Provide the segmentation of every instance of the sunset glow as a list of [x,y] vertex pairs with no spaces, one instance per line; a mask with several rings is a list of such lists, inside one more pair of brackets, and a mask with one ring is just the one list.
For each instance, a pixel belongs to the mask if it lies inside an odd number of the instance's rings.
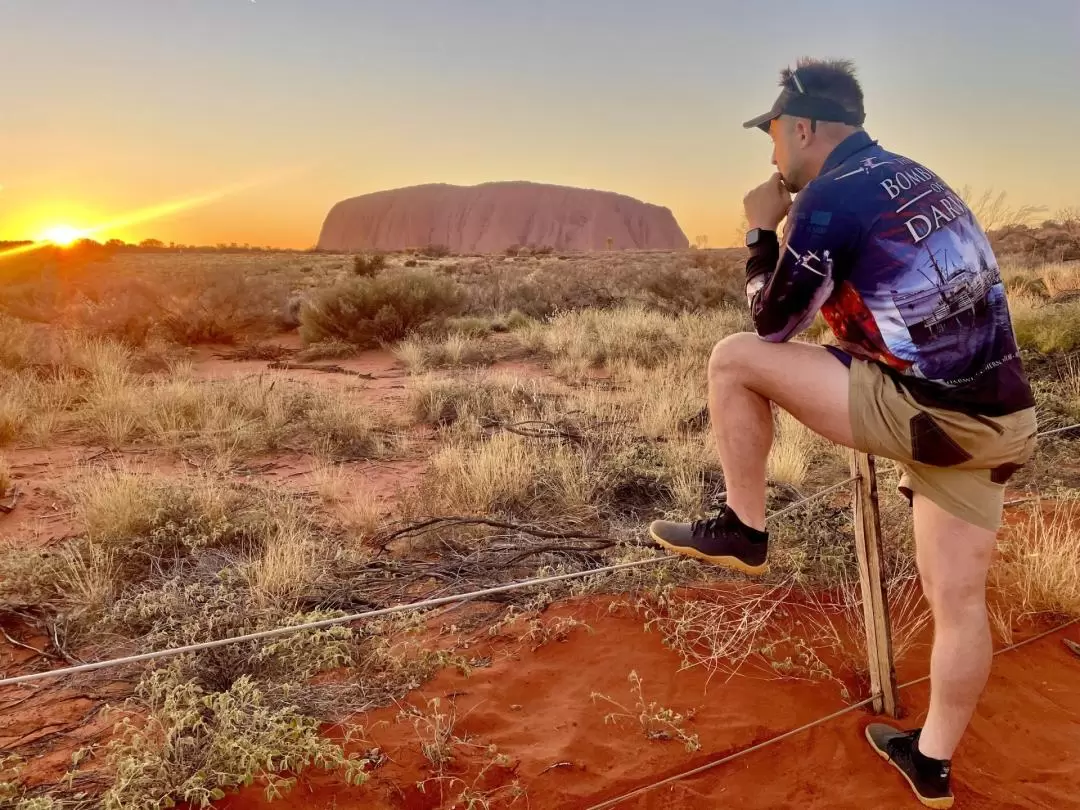
[[[775,8],[730,2],[493,4],[204,2],[190,3],[65,2],[62,15],[45,3],[8,3],[0,43],[9,62],[32,65],[11,101],[4,141],[6,160],[0,168],[0,240],[25,240],[59,224],[91,229],[90,238],[208,245],[233,242],[300,248],[313,246],[331,206],[352,196],[422,184],[522,180],[612,191],[669,208],[691,242],[705,236],[710,247],[741,243],[742,195],[771,174],[771,141],[740,123],[772,104],[779,71],[805,52],[853,58],[867,94],[868,126],[872,137],[935,168],[956,188],[1008,193],[1009,204],[1042,206],[1045,216],[1078,204],[1080,161],[1066,160],[1080,125],[1080,105],[1057,102],[1075,96],[1080,18],[1075,1],[1049,0],[1035,11],[1015,4],[909,2],[900,16],[889,5],[836,0],[821,4],[786,4],[778,31]],[[207,191],[298,163],[306,170],[219,196]],[[936,124],[942,121],[963,121],[962,136]],[[365,46],[355,48],[356,31],[364,31]],[[290,42],[287,59],[276,44]]]
[[88,231],[67,225],[54,225],[43,230],[38,236],[36,241],[45,241],[60,246],[67,246],[88,235]]

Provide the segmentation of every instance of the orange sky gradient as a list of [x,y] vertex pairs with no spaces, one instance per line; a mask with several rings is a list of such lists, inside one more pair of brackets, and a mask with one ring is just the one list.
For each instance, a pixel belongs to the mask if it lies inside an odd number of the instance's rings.
[[714,247],[735,242],[743,192],[771,173],[769,138],[739,123],[768,107],[776,93],[777,70],[805,53],[855,58],[867,97],[867,130],[886,146],[923,162],[953,185],[1007,191],[1013,203],[1044,205],[1047,215],[1080,203],[1080,161],[1075,157],[1080,105],[1074,83],[1080,72],[1080,5],[1070,0],[1016,3],[914,0],[899,6],[836,0],[751,7],[742,3],[553,0],[543,4],[508,4],[490,0],[369,2],[265,0],[192,0],[183,4],[147,3],[134,0],[1,2],[0,45],[10,64],[0,145],[0,239],[38,238],[49,227],[96,228],[92,238],[312,247],[329,206],[340,199],[377,190],[429,182],[470,183],[498,180],[529,180],[612,190],[671,208],[690,241],[705,233]]

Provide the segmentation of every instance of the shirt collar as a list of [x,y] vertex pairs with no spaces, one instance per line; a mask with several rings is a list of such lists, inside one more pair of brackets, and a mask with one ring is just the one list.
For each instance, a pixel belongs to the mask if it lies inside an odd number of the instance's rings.
[[826,174],[860,151],[878,143],[865,132],[860,130],[850,135],[835,147],[826,159],[819,174]]

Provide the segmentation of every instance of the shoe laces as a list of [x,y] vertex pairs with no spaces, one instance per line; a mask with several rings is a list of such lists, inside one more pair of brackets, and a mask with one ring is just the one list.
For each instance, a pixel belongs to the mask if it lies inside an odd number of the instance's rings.
[[920,735],[920,730],[916,729],[896,736],[891,739],[886,746],[890,754],[902,754],[910,759],[911,755],[918,743],[918,739]]
[[719,531],[725,525],[726,509],[713,516],[706,519],[697,520],[692,523],[692,533],[695,534],[711,535]]

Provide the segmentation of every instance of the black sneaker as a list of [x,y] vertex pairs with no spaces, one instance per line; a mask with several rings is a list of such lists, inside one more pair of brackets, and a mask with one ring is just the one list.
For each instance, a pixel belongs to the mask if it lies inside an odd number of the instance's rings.
[[650,535],[660,545],[669,550],[751,575],[763,575],[767,570],[768,534],[745,526],[733,512],[726,507],[723,511],[711,518],[690,523],[679,523],[661,520],[655,521],[650,525]]
[[918,751],[918,742],[921,729],[904,732],[886,724],[874,723],[866,727],[865,734],[873,748],[881,757],[895,766],[903,775],[922,804],[931,808],[952,808],[954,801],[950,786],[950,762],[946,760],[937,760],[925,756]]

